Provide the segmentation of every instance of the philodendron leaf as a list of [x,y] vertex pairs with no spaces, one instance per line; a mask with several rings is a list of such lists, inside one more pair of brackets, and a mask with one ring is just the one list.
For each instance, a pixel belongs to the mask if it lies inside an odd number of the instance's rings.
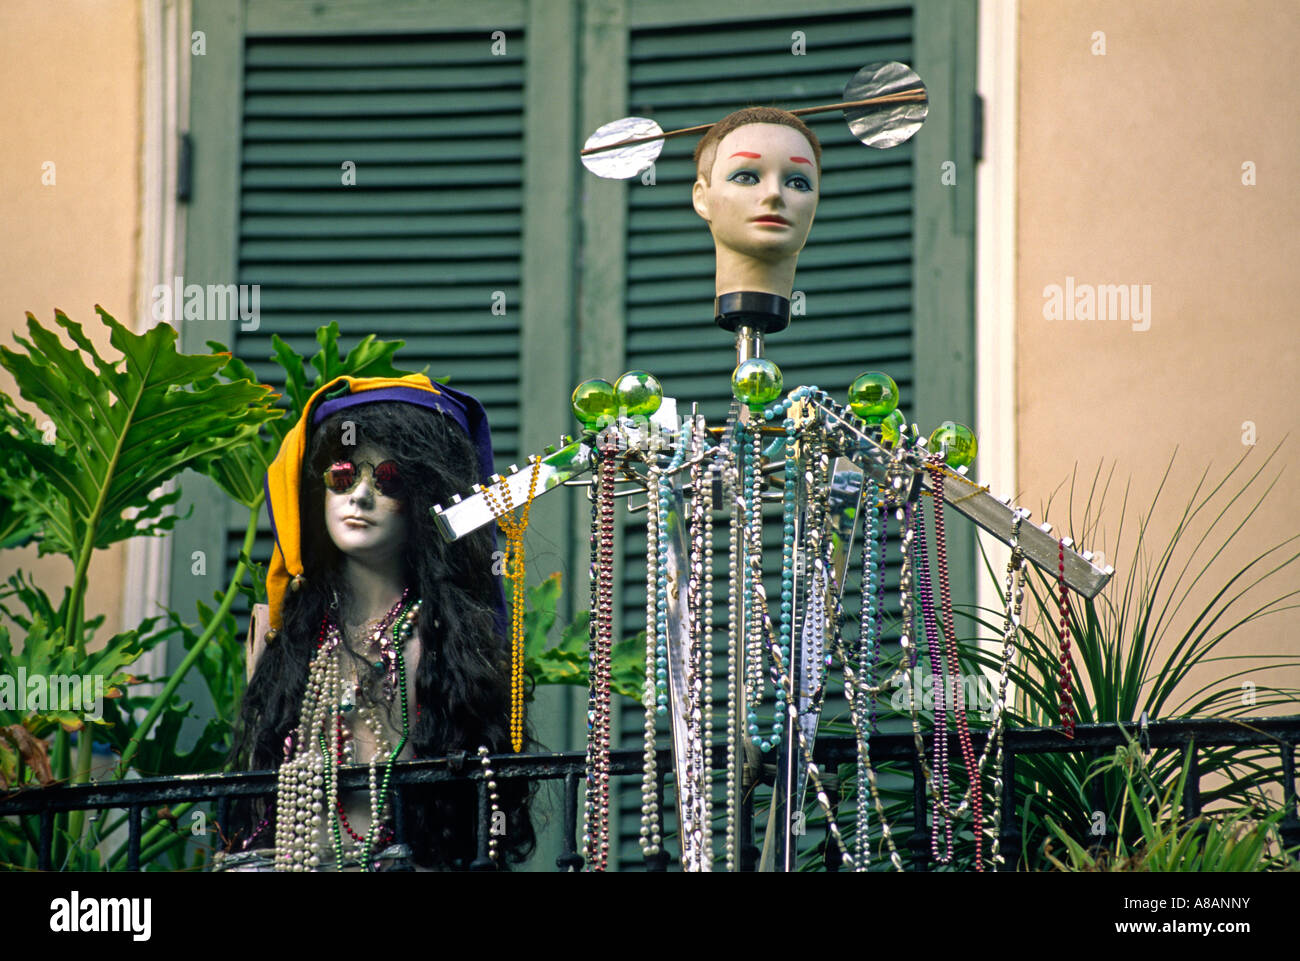
[[276,334],[272,336],[273,358],[286,372],[285,392],[290,402],[291,422],[297,422],[313,392],[321,386],[339,376],[368,377],[399,377],[411,372],[395,367],[392,362],[394,354],[404,345],[404,341],[382,341],[372,334],[365,337],[345,356],[340,358],[338,345],[339,331],[338,324],[333,322],[317,330],[316,339],[321,348],[307,361],[316,369],[315,379],[309,382],[304,359]]
[[[251,509],[262,499],[264,490],[263,481],[269,465],[276,455],[284,436],[291,427],[291,422],[278,407],[275,419],[246,427],[242,440],[203,458],[197,467],[242,506]],[[235,381],[258,383],[256,372],[244,362],[231,354],[228,348],[216,341],[208,341],[206,345],[216,353],[227,356],[227,363],[219,373],[224,382]],[[214,377],[209,383],[223,383]],[[272,399],[278,399],[278,395],[272,394]]]
[[637,635],[614,644],[611,651],[611,686],[614,691],[643,704],[645,677],[645,651],[646,632],[642,631]]
[[311,365],[317,369],[318,375],[313,390],[338,377],[345,375],[357,377],[399,377],[411,372],[393,367],[392,359],[397,350],[404,346],[405,341],[380,341],[372,334],[365,337],[341,360],[338,347],[339,331],[337,323],[333,322],[317,330],[316,336],[321,348],[310,360]]
[[69,543],[79,551],[86,545],[99,548],[131,536],[160,533],[176,522],[167,510],[179,496],[176,491],[157,493],[163,484],[187,468],[197,467],[219,450],[248,441],[256,426],[281,415],[271,407],[271,389],[244,381],[220,383],[213,377],[229,360],[219,355],[185,355],[176,350],[177,331],[162,323],[141,334],[132,333],[100,307],[95,308],[110,331],[109,342],[123,357],[113,362],[102,357],[80,326],[58,311],[55,318],[76,346],[72,350],[28,313],[28,339],[15,337],[25,354],[0,346],[0,363],[13,375],[24,398],[42,408],[63,444],[34,443],[29,437],[13,438],[21,453],[47,483],[52,500],[63,500],[46,509],[46,519],[71,525]]
[[[561,576],[559,572],[555,572],[533,587],[526,589],[527,606],[524,617],[525,639],[525,652],[527,657],[534,658],[540,655],[545,648],[549,634],[556,620],[556,606],[560,593]],[[513,602],[514,582],[506,578],[504,585],[508,605]]]
[[0,436],[4,436],[4,443],[0,443],[0,547],[19,547],[35,539],[42,554],[72,553],[74,523],[66,502],[53,489],[47,477],[24,451],[49,447],[58,458],[70,458],[69,442],[63,439],[52,420],[44,421],[44,429],[40,428],[30,414],[17,408],[7,394],[0,394]]
[[120,697],[136,679],[124,670],[144,652],[138,642],[140,633],[151,630],[157,618],[146,619],[137,630],[115,635],[104,648],[78,659],[71,646],[65,644],[62,627],[49,627],[42,615],[34,615],[24,638],[21,653],[15,653],[7,630],[0,624],[0,725],[22,724],[36,736],[44,736],[58,724],[68,730],[79,730],[87,721],[102,725],[104,699]]

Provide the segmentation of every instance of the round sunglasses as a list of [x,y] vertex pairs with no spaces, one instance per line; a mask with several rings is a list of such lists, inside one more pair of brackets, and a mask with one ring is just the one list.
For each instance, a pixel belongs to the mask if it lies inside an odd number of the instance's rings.
[[326,489],[337,494],[345,494],[351,492],[359,484],[366,469],[368,469],[375,489],[381,494],[394,498],[403,496],[406,488],[396,461],[386,460],[377,465],[364,462],[338,461],[324,471],[322,478]]

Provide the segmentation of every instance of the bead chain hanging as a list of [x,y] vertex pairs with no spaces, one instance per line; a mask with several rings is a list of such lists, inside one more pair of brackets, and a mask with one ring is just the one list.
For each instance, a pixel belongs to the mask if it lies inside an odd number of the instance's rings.
[[[861,556],[861,596],[859,626],[858,677],[856,684],[845,683],[856,718],[865,716],[864,706],[869,695],[868,688],[874,677],[877,641],[876,622],[878,613],[875,607],[876,584],[884,572],[878,572],[874,554],[877,545],[880,516],[873,503],[866,508]],[[858,752],[856,760],[856,804],[857,818],[856,833],[857,871],[866,871],[869,858],[869,793],[864,759],[869,753],[870,726],[855,726],[858,742]],[[866,495],[872,502],[875,498],[874,484],[868,484]]]
[[588,490],[591,499],[589,653],[588,663],[589,689],[587,720],[588,733],[585,769],[584,826],[583,849],[586,871],[600,871],[599,857],[601,825],[599,798],[602,732],[602,716],[600,692],[601,680],[603,549],[603,532],[601,509],[607,475],[605,470],[604,443],[598,443],[592,486]]
[[777,643],[782,663],[789,663],[792,649],[793,623],[793,593],[795,581],[795,535],[799,479],[795,470],[796,438],[797,429],[793,418],[786,416],[783,423],[784,437],[785,480],[782,495],[782,513],[783,529],[780,589],[780,608]]
[[[377,790],[377,760],[386,744],[386,737],[381,720],[370,705],[358,707],[361,719],[370,729],[379,747],[369,764],[370,810],[370,827],[364,840],[354,832],[348,821],[341,800],[336,801],[338,824],[354,841],[363,846],[363,861],[368,863],[371,852],[380,847],[388,830],[381,813],[388,796],[393,763],[404,748],[409,736],[409,719],[404,658],[401,648],[413,632],[420,606],[417,600],[392,620],[392,645],[383,644],[383,635],[387,625],[383,622],[375,632],[370,643],[380,648],[382,659],[373,666],[378,669],[385,663],[395,663],[392,681],[386,681],[383,690],[386,698],[391,699],[395,690],[399,692],[402,715],[402,734],[396,747],[392,749],[385,771],[382,789]],[[340,764],[345,760],[342,744],[345,734],[343,727],[343,714],[349,708],[341,703],[336,723],[339,742],[337,757]]]
[[[821,808],[845,866],[851,871],[858,871],[857,863],[846,847],[827,795],[821,783],[811,749],[797,720],[797,708],[794,703],[790,671],[780,670],[777,677],[780,693],[786,698],[790,727],[797,740],[808,777],[815,790],[818,803]],[[891,853],[891,863],[901,872],[903,865],[884,814],[884,807],[880,797],[875,773],[859,739],[859,756],[866,767],[868,784],[881,823],[884,839]],[[846,674],[846,690],[867,690],[876,695],[892,684],[896,686],[900,677],[906,685],[907,675],[902,665],[880,686],[874,687],[858,681],[844,652],[842,640],[836,632],[832,637],[833,646]],[[850,696],[849,703],[856,729],[862,730],[865,720],[858,711],[862,699]],[[910,585],[910,559],[905,551],[902,574],[903,582]],[[749,567],[761,569],[761,560],[750,556]],[[906,651],[910,643],[905,633],[899,641]],[[904,594],[904,605],[910,611],[910,604]],[[768,628],[769,646],[771,634],[769,622]]]
[[[835,641],[835,652],[845,673],[845,690],[858,692],[857,696],[849,698],[850,714],[857,736],[857,760],[860,778],[864,779],[881,827],[882,837],[890,853],[891,864],[900,872],[905,869],[898,853],[879,793],[877,778],[869,756],[869,739],[864,735],[870,730],[869,721],[863,710],[863,702],[866,696],[875,697],[891,684],[906,683],[907,671],[901,664],[886,682],[880,685],[872,685],[851,667],[841,640]],[[860,787],[859,800],[859,861],[855,864],[850,860],[851,870],[866,872],[869,848],[865,827],[867,820],[861,808],[863,801]],[[905,557],[904,569],[908,562]]]
[[660,521],[660,472],[652,460],[648,466],[647,503],[646,594],[646,635],[645,676],[643,689],[644,735],[641,822],[639,834],[639,843],[643,856],[648,858],[658,853],[661,841],[657,794],[657,763],[656,722],[657,714],[667,713],[667,693],[666,622],[660,627],[659,614],[662,603],[666,598],[666,587],[660,584],[664,569],[658,562],[658,545]]
[[591,650],[589,661],[590,680],[587,779],[585,853],[588,869],[603,872],[607,869],[609,846],[609,824],[611,723],[610,663],[612,650],[615,456],[619,448],[617,434],[608,431],[599,442],[600,457],[593,489],[593,601],[590,628]]
[[[418,601],[407,605],[407,590],[376,628],[369,642],[379,649],[375,670],[384,673],[383,694],[389,699],[396,693],[400,698],[402,726],[398,742],[390,750],[385,729],[377,711],[368,704],[360,707],[360,719],[370,728],[376,746],[369,763],[370,824],[364,840],[349,826],[338,791],[338,771],[344,760],[343,741],[344,715],[352,710],[359,685],[353,682],[351,691],[344,691],[339,664],[343,635],[332,614],[324,618],[317,638],[317,651],[310,665],[300,713],[300,727],[286,739],[286,758],[277,775],[275,870],[308,871],[321,867],[321,829],[328,810],[337,871],[344,865],[343,830],[356,843],[363,872],[372,868],[371,858],[384,834],[392,766],[409,739],[409,714],[403,646],[414,630],[420,606]],[[378,775],[379,759],[387,753],[382,787]]]
[[[874,803],[893,867],[903,870],[869,758],[869,737],[875,726],[878,694],[901,679],[912,706],[913,734],[934,807],[933,856],[943,864],[953,860],[952,824],[970,811],[974,825],[976,870],[983,870],[983,770],[994,755],[991,869],[1003,863],[1000,850],[1002,737],[1011,654],[1018,632],[1023,585],[1018,544],[1019,513],[1014,521],[1002,668],[992,730],[978,760],[972,746],[964,699],[949,694],[949,679],[960,671],[947,567],[942,501],[933,501],[940,610],[936,611],[924,525],[909,502],[898,508],[902,528],[900,592],[903,608],[900,664],[883,684],[874,684],[881,643],[888,501],[870,507],[864,532],[861,629],[856,659],[844,655],[829,532],[830,449],[806,436],[808,465],[803,477],[791,478],[796,430],[786,417],[787,484],[783,495],[783,551],[780,629],[774,632],[762,582],[762,432],[758,424],[737,425],[727,446],[727,486],[735,485],[729,554],[728,625],[728,744],[737,743],[741,712],[737,699],[743,682],[747,703],[744,713],[748,733],[758,740],[758,710],[764,686],[764,653],[774,685],[775,712],[771,737],[757,741],[764,753],[779,745],[788,722],[845,866],[863,871],[869,857],[867,795]],[[601,674],[608,681],[609,646],[612,641],[613,458],[601,457],[593,490],[593,691],[589,761],[586,850],[591,869],[604,870],[608,854],[608,806],[609,694],[599,690]],[[687,589],[689,647],[682,705],[687,723],[702,735],[685,758],[685,775],[708,799],[709,688],[711,645],[711,478],[698,461],[690,472],[694,495],[689,522],[690,566]],[[799,719],[796,686],[820,708],[831,660],[827,648],[833,648],[843,664],[850,710],[858,733],[858,833],[855,860],[847,850]],[[655,713],[663,713],[666,690],[666,599],[665,478],[651,465],[654,482],[647,525],[647,703],[647,746],[643,801],[655,791]],[[935,772],[929,771],[908,669],[917,664],[921,628],[936,681]],[[947,717],[950,699],[969,782],[964,799],[955,810],[949,799]],[[737,842],[736,753],[728,751],[726,865],[735,871]],[[1068,599],[1062,586],[1062,719],[1073,734],[1068,672]],[[658,812],[643,803],[642,850],[648,854],[658,850]],[[797,666],[791,655],[797,610],[805,611],[808,653]],[[799,480],[808,493],[803,546],[794,543]],[[946,470],[937,454],[926,463],[935,491],[941,491]],[[698,842],[707,835],[709,818],[682,826]],[[804,556],[803,604],[794,597],[800,553]],[[938,851],[937,828],[942,819],[946,838],[943,855]],[[1064,544],[1059,545],[1058,582],[1064,582]],[[800,388],[793,400],[820,394],[814,389]],[[795,685],[794,669],[805,674]]]
[[[1012,651],[1018,632],[1022,591],[1008,591],[1008,622],[1014,626],[1005,632],[1002,670],[999,680],[999,701],[994,710],[994,719],[982,752],[971,768],[976,773],[971,777],[963,799],[956,808],[948,807],[944,812],[947,817],[956,820],[963,818],[973,809],[978,791],[982,808],[982,781],[983,773],[994,751],[1001,749],[1001,732],[1005,717],[1004,704],[1009,677]],[[926,758],[919,722],[916,700],[911,698],[914,742],[928,793],[933,801],[939,798],[935,777]],[[1000,771],[995,773],[992,820],[1000,825],[1001,812]],[[1018,551],[1018,529],[1023,515],[1017,512],[1013,520],[1017,566],[1022,561]],[[983,819],[981,813],[975,817],[976,837],[980,836],[983,829]],[[904,674],[904,682],[910,698],[910,677]]]
[[809,443],[808,470],[804,472],[808,493],[807,503],[805,587],[802,607],[806,614],[802,632],[804,645],[801,667],[804,675],[802,689],[814,695],[823,694],[828,666],[825,659],[828,634],[834,621],[829,609],[834,596],[828,552],[832,544],[825,528],[829,515],[829,456],[825,444],[825,435],[819,432]]
[[[933,682],[933,727],[934,769],[939,779],[939,797],[934,800],[930,839],[932,859],[937,863],[950,864],[953,858],[952,820],[944,815],[950,805],[950,776],[948,750],[946,699],[950,675],[957,675],[957,665],[946,664],[935,615],[924,519],[922,512],[914,526],[914,563]],[[942,852],[938,841],[941,824],[945,840]]]
[[1023,515],[1018,509],[1013,515],[1010,540],[1011,552],[1006,575],[1006,610],[1003,629],[1003,653],[997,700],[993,706],[994,716],[990,737],[994,742],[993,809],[991,819],[991,844],[990,869],[995,872],[1006,862],[1001,852],[1001,832],[1004,762],[1002,734],[1006,707],[1007,690],[1013,651],[1018,638],[1023,599],[1023,558],[1019,543],[1019,534]]
[[648,462],[649,482],[647,486],[647,654],[642,795],[640,846],[644,857],[654,856],[661,851],[662,820],[659,806],[657,773],[656,716],[668,715],[669,691],[667,645],[667,586],[668,542],[663,528],[665,515],[671,509],[673,490],[669,477],[683,461],[685,452],[679,444],[667,468],[660,471],[652,456]]
[[[964,798],[955,810],[949,806],[943,807],[943,816],[955,820],[964,817],[970,809],[975,808],[974,828],[978,859],[982,825],[982,801],[980,776],[993,744],[991,737],[977,763],[972,757],[968,770],[972,772]],[[910,503],[897,511],[904,525],[902,550],[905,567],[900,583],[904,609],[903,620],[906,629],[915,627],[914,595],[909,560],[915,553],[912,547],[916,534],[917,520]],[[919,693],[912,691],[912,673],[903,674],[905,692],[910,708],[914,744],[929,796],[936,805],[942,805],[942,798],[938,789],[937,779],[928,762],[920,725]],[[909,640],[902,646],[915,648],[915,644]],[[936,558],[943,565],[947,559]],[[941,589],[945,579],[941,577]]]
[[[961,671],[956,639],[948,573],[942,493],[945,473],[943,453],[937,453],[928,458],[926,466],[930,473],[935,494],[933,505],[936,561],[941,599],[941,624],[945,638],[948,663],[957,671]],[[982,871],[982,821],[983,793],[970,734],[964,702],[957,700],[953,711],[960,746],[968,778],[975,787],[970,793],[975,826],[974,836],[976,871]]]
[[762,704],[765,682],[763,639],[761,633],[762,614],[766,612],[766,595],[760,576],[756,579],[747,560],[755,553],[755,536],[761,545],[761,502],[755,502],[754,489],[761,486],[760,462],[754,451],[755,446],[761,451],[761,436],[755,424],[738,425],[745,434],[741,447],[741,497],[744,509],[741,544],[743,570],[740,598],[745,649],[744,660],[746,671],[746,726],[749,737],[765,753],[771,748],[770,742],[763,741],[760,733],[758,712]]
[[[759,737],[757,702],[762,696],[764,653],[770,656],[772,673],[784,669],[788,662],[788,655],[782,659],[779,646],[772,643],[771,634],[764,634],[763,625],[769,633],[771,627],[761,565],[763,520],[762,507],[762,433],[761,426],[756,419],[750,422],[750,449],[747,464],[747,475],[749,483],[748,540],[746,553],[750,562],[749,611],[745,618],[746,634],[753,639],[754,657],[758,673],[756,702],[750,706],[748,719],[751,737]],[[774,712],[770,736],[759,741],[760,749],[764,754],[780,744],[784,727],[786,692],[774,687]]]
[[[903,655],[892,674],[878,685],[871,684],[867,678],[854,671],[844,649],[842,642],[837,635],[834,642],[835,654],[844,670],[846,691],[858,691],[858,696],[849,698],[850,715],[856,732],[859,769],[864,772],[867,785],[881,828],[882,838],[890,855],[890,862],[898,872],[904,870],[880,796],[877,777],[869,758],[869,741],[861,735],[871,731],[873,721],[864,714],[864,695],[873,700],[886,689],[902,685],[910,697],[909,659]],[[905,548],[910,542],[904,525],[903,534],[904,547],[900,572],[900,592],[904,615],[900,646],[905,656],[911,644],[906,626],[914,616],[908,587],[911,583],[911,552]],[[876,633],[877,638],[883,625],[883,601],[884,553],[879,555]],[[889,506],[886,494],[878,509],[878,518],[881,529],[885,527]],[[850,869],[865,872],[866,864],[861,862]],[[883,529],[880,544],[883,553],[885,540]],[[859,813],[860,825],[866,821]]]
[[[777,719],[787,718],[793,735],[797,740],[809,781],[813,785],[817,801],[825,816],[827,825],[837,845],[844,864],[851,870],[855,870],[855,861],[847,849],[840,831],[828,796],[822,784],[810,746],[798,721],[798,708],[795,700],[791,660],[788,654],[783,654],[777,642],[778,634],[774,631],[762,586],[761,531],[761,475],[753,481],[751,506],[758,508],[760,523],[758,527],[759,541],[747,554],[745,559],[754,587],[753,610],[761,620],[755,627],[755,632],[769,653],[777,707]],[[757,464],[761,455],[761,430],[755,424],[752,442],[753,463]],[[813,388],[801,389],[792,395],[791,400],[798,400],[811,395],[823,396]],[[789,410],[788,402],[780,402],[767,417]],[[774,729],[774,741],[779,745],[779,735],[785,730],[783,725]],[[775,744],[765,741],[759,745],[765,752]],[[827,579],[822,584],[829,591],[831,582]],[[751,731],[757,726],[755,718],[751,723]],[[754,543],[751,529],[750,544]]]
[[586,747],[583,832],[582,846],[586,870],[594,870],[593,838],[598,827],[596,811],[597,791],[596,757],[598,752],[597,696],[598,670],[598,607],[599,603],[601,534],[599,508],[599,495],[602,478],[598,459],[591,486],[587,490],[591,505],[591,517],[589,539],[589,621],[588,662],[589,692],[587,716],[587,743]]
[[727,872],[737,871],[738,817],[737,781],[739,776],[737,754],[740,749],[742,732],[739,715],[742,674],[738,644],[738,590],[743,591],[741,581],[743,570],[739,564],[744,511],[740,490],[742,481],[740,459],[742,455],[739,436],[733,431],[726,449],[725,479],[732,506],[729,530],[727,606],[728,611],[727,652],[727,768],[725,798],[726,817],[724,847],[724,854]]
[[[689,829],[685,823],[682,828],[695,839],[694,849],[699,853],[698,870],[711,871],[712,776],[711,769],[712,713],[711,699],[712,683],[712,487],[708,465],[700,457],[691,465],[690,482],[694,493],[690,522],[690,551],[687,590],[689,617],[689,637],[687,715],[691,727],[700,735],[689,740],[688,773],[700,805],[698,819],[692,804]],[[692,420],[692,450],[701,450],[705,440],[703,418],[697,417]]]
[[1064,574],[1065,564],[1065,540],[1058,540],[1058,572],[1059,606],[1060,620],[1057,632],[1060,666],[1060,715],[1065,735],[1070,738],[1074,738],[1075,728],[1075,713],[1072,699],[1070,637],[1069,624],[1070,615],[1069,594]]
[[540,461],[533,460],[527,497],[518,516],[512,513],[511,493],[506,479],[501,479],[498,492],[486,484],[483,488],[484,498],[506,538],[504,572],[512,584],[511,669],[511,700],[510,731],[512,750],[517,753],[523,750],[525,632],[524,621],[525,591],[525,551],[523,538],[528,526],[530,513],[540,472]]
[[[877,516],[879,536],[876,555],[878,578],[876,586],[876,597],[871,666],[873,680],[878,665],[884,633],[884,612],[886,588],[885,577],[887,559],[889,506],[883,491],[877,509]],[[878,733],[878,723],[877,719],[878,703],[877,693],[873,690],[870,699],[870,733]]]
[[490,813],[488,847],[488,858],[495,863],[499,863],[499,850],[500,844],[496,827],[500,813],[498,785],[495,779],[494,772],[490,764],[488,747],[482,745],[477,749],[482,769],[482,777],[489,795]]

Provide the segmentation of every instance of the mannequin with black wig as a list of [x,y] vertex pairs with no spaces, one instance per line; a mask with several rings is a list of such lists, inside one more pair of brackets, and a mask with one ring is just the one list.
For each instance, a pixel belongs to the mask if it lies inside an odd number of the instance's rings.
[[[334,461],[350,459],[361,444],[374,445],[396,462],[404,485],[401,508],[408,532],[402,550],[405,584],[421,602],[416,631],[418,663],[406,665],[413,672],[416,704],[411,706],[411,745],[415,757],[437,757],[464,751],[471,758],[482,744],[494,754],[509,752],[509,649],[502,617],[500,579],[494,574],[493,539],[487,527],[455,542],[447,542],[436,529],[429,510],[479,481],[475,449],[462,429],[440,413],[407,403],[379,401],[333,413],[311,431],[302,468],[301,495],[303,585],[285,595],[280,635],[263,650],[243,701],[233,755],[237,768],[275,769],[283,762],[285,739],[297,726],[309,668],[323,621],[333,605],[347,610],[345,558],[326,529],[323,473]],[[415,864],[434,869],[466,869],[476,855],[476,798],[472,783],[407,789],[406,836]],[[523,780],[503,779],[498,782],[508,829],[500,848],[504,858],[520,862],[533,851],[535,837],[528,810],[529,792]],[[244,840],[273,805],[246,805],[235,819]],[[274,838],[274,811],[260,838]]]

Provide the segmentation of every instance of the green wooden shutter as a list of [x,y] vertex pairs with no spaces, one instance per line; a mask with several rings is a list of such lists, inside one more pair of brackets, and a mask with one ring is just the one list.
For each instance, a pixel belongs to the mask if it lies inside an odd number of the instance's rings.
[[[266,382],[282,387],[282,369],[269,361],[273,333],[304,355],[316,352],[316,328],[337,321],[343,353],[367,334],[406,341],[397,364],[441,378],[479,398],[487,409],[498,463],[505,466],[519,456],[519,310],[521,274],[523,42],[510,43],[507,56],[492,56],[481,34],[449,34],[322,37],[247,37],[245,44],[237,261],[238,283],[261,285],[261,323],[257,330],[236,333],[234,348]],[[243,528],[227,531],[227,570],[237,562]],[[268,559],[272,548],[269,526],[263,525],[254,556]],[[355,164],[355,186],[344,186],[344,162]],[[508,305],[503,315],[491,312],[494,295]]]
[[[507,57],[491,56],[482,35],[318,37],[250,37],[246,43],[238,259],[239,282],[262,285],[262,325],[257,331],[237,335],[238,356],[256,360],[269,355],[272,332],[302,351],[312,351],[316,327],[336,321],[348,345],[370,333],[407,342],[398,359],[404,367],[453,376],[452,384],[479,396],[488,411],[499,458],[506,464],[518,454],[519,311],[492,314],[494,291],[510,305],[519,303],[521,262],[523,43],[512,43]],[[344,162],[355,164],[356,186],[342,186]],[[254,367],[272,376],[273,364]]]
[[[261,327],[244,332],[234,323],[193,322],[182,330],[187,350],[202,350],[207,339],[222,340],[274,384],[279,368],[267,362],[273,332],[307,355],[315,351],[313,331],[337,319],[344,350],[369,333],[407,341],[397,362],[451,380],[483,400],[490,416],[497,464],[502,467],[555,439],[569,421],[565,406],[526,404],[523,396],[558,387],[567,397],[574,231],[559,220],[572,217],[578,173],[562,154],[573,140],[576,0],[481,0],[472,7],[436,1],[416,9],[381,1],[301,3],[297,0],[235,0],[196,7],[193,26],[206,37],[206,55],[192,60],[193,187],[186,244],[189,281],[261,284]],[[190,477],[184,489],[195,510],[173,541],[172,606],[188,612],[229,576],[245,519],[205,482]],[[560,497],[549,515],[536,517],[532,529],[552,550],[532,552],[531,564],[568,570],[566,541],[568,500]],[[225,556],[203,579],[189,575],[192,551]],[[548,711],[534,723],[547,745],[566,746]],[[543,831],[538,863],[553,863],[559,842]],[[253,554],[265,562],[272,547],[264,529]],[[355,163],[356,186],[343,185],[344,161]],[[528,57],[529,36],[543,56]],[[182,696],[205,697],[190,683]],[[499,297],[506,303],[504,315],[492,310]]]

